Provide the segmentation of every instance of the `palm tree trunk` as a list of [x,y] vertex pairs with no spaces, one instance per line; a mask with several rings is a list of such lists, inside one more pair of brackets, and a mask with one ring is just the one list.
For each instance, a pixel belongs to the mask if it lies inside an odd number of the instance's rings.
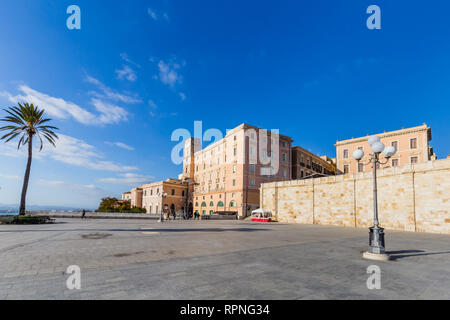
[[20,207],[19,211],[19,215],[25,215],[26,211],[26,195],[28,187],[32,160],[32,140],[33,136],[30,132],[28,139],[28,158],[26,170],[25,174],[24,179],[21,197]]

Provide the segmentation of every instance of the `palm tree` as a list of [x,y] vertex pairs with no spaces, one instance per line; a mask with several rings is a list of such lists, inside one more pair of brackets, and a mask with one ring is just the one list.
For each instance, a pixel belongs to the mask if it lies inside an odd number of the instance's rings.
[[0,140],[5,140],[6,143],[19,136],[18,149],[22,146],[28,145],[28,160],[23,183],[20,206],[19,215],[25,215],[25,210],[26,196],[29,180],[32,159],[33,145],[33,137],[37,135],[40,140],[40,152],[43,147],[43,141],[42,137],[55,147],[55,141],[59,137],[51,130],[59,130],[56,127],[44,125],[52,119],[43,118],[45,110],[41,110],[36,106],[26,103],[22,104],[18,103],[18,107],[16,106],[4,110],[9,114],[6,117],[0,120],[11,124],[0,128],[0,131],[10,131],[0,138]]

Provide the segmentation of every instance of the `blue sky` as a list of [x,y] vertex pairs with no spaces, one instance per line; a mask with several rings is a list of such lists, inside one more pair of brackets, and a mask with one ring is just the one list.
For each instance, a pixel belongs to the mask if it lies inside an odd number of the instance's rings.
[[[103,195],[118,196],[133,185],[177,176],[181,169],[170,161],[170,152],[176,143],[170,141],[171,133],[178,128],[185,128],[192,132],[194,120],[202,120],[204,129],[217,128],[223,131],[245,122],[268,129],[279,128],[281,133],[293,137],[295,143],[318,154],[335,155],[334,143],[338,140],[426,123],[432,127],[432,145],[440,159],[450,153],[449,112],[450,94],[450,43],[448,17],[450,2],[442,0],[426,6],[423,1],[324,1],[183,1],[179,0],[131,1],[65,1],[18,0],[0,2],[0,107],[11,107],[14,100],[31,100],[47,110],[62,136],[55,151],[49,148],[37,155],[33,163],[28,203],[39,205],[62,205],[94,208]],[[11,145],[0,144],[0,204],[18,204],[26,158]],[[366,9],[371,3],[380,6],[382,15],[382,30],[368,30]],[[81,30],[68,30],[66,8],[74,3],[81,8]]]

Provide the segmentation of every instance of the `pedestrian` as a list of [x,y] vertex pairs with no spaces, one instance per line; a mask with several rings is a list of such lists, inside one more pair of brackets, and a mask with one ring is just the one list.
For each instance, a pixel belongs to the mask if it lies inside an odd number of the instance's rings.
[[86,212],[84,208],[82,211],[82,217],[80,218],[85,219]]

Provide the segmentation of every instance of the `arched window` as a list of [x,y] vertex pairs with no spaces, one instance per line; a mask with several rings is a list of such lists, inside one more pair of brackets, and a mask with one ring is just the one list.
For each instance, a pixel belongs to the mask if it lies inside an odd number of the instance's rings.
[[212,207],[214,206],[214,202],[212,200],[210,203],[211,208]]
[[218,207],[224,207],[224,203],[221,201],[219,202],[218,203]]
[[214,211],[212,210],[210,210],[210,215],[213,215],[214,213]]
[[230,207],[236,207],[236,202],[235,201],[231,201],[230,203]]
[[195,207],[198,207],[198,202],[196,202],[195,205]]
[[171,194],[173,197],[175,194],[175,189],[172,189]]
[[207,206],[206,202],[202,202],[201,206],[203,207],[207,207]]

